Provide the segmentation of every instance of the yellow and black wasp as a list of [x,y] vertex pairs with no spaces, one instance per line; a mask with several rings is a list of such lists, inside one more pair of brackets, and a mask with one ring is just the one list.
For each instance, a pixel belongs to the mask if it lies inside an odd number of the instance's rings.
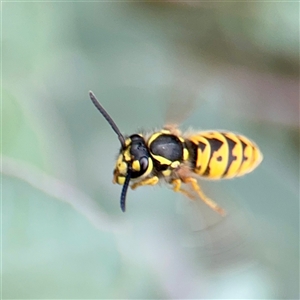
[[182,184],[189,185],[196,194],[212,209],[222,215],[225,215],[225,211],[216,203],[204,194],[199,185],[197,179],[202,178],[215,180],[220,179],[227,179],[242,176],[254,170],[260,163],[263,157],[259,149],[255,143],[249,139],[239,134],[223,131],[211,131],[189,132],[183,133],[174,125],[167,125],[161,130],[147,134],[141,133],[137,133],[124,137],[113,120],[96,98],[94,94],[90,91],[89,95],[93,103],[107,121],[118,136],[121,146],[113,174],[113,182],[123,185],[120,202],[122,211],[125,212],[126,194],[131,181],[131,188],[135,189],[140,186],[149,185],[156,185],[159,181],[164,181],[172,186],[175,192],[180,192],[193,199],[193,195],[187,190],[182,188]]

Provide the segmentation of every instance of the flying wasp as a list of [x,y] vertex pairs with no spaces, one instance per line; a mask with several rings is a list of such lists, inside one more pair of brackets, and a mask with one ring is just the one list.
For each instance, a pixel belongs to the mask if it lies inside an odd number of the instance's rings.
[[189,132],[183,133],[174,125],[167,125],[161,130],[145,134],[143,133],[136,133],[129,136],[124,136],[120,131],[113,120],[96,98],[94,94],[90,90],[89,95],[93,103],[110,125],[117,135],[121,145],[113,174],[113,183],[123,185],[120,200],[120,205],[123,212],[125,212],[126,204],[126,194],[131,181],[131,188],[135,189],[140,186],[151,185],[156,185],[158,182],[163,181],[172,186],[175,192],[180,192],[194,200],[194,196],[189,189],[182,188],[182,185],[188,185],[195,194],[199,196],[202,201],[219,214],[225,215],[225,211],[216,203],[205,195],[198,183],[197,179],[202,178],[214,180],[232,178],[242,176],[253,171],[259,165],[263,158],[262,154],[256,144],[245,136],[231,132],[221,131],[211,131]]

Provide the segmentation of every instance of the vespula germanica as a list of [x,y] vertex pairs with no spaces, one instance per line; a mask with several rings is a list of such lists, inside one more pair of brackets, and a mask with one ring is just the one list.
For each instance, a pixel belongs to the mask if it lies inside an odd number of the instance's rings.
[[120,203],[122,211],[125,212],[126,196],[130,182],[132,182],[131,188],[135,189],[140,186],[151,185],[156,185],[158,182],[163,181],[172,186],[175,192],[180,192],[193,200],[194,196],[189,190],[182,188],[182,184],[189,185],[194,193],[212,209],[222,215],[225,215],[225,211],[216,203],[205,195],[198,183],[197,179],[202,178],[215,180],[232,178],[242,176],[254,170],[260,163],[263,157],[258,147],[254,142],[242,135],[230,132],[222,131],[206,131],[182,133],[175,125],[167,125],[161,130],[147,134],[141,133],[137,133],[124,137],[113,120],[96,98],[94,94],[90,91],[89,95],[93,103],[107,121],[118,136],[121,146],[113,174],[113,183],[117,183],[123,186],[121,194]]

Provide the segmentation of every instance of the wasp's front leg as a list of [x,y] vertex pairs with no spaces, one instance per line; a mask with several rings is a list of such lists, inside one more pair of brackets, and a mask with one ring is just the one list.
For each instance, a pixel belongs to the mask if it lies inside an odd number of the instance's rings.
[[147,178],[140,181],[132,184],[131,186],[131,190],[132,188],[133,190],[140,186],[151,185],[156,185],[158,183],[159,179],[157,176],[152,176],[154,177]]

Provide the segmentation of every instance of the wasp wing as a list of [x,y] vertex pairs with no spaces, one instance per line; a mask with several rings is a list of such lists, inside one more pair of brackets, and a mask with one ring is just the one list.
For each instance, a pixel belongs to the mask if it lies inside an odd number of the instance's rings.
[[166,102],[165,124],[170,125],[178,125],[183,123],[192,113],[196,108],[197,104],[196,100],[197,96],[196,92],[186,89],[173,89],[169,98]]

